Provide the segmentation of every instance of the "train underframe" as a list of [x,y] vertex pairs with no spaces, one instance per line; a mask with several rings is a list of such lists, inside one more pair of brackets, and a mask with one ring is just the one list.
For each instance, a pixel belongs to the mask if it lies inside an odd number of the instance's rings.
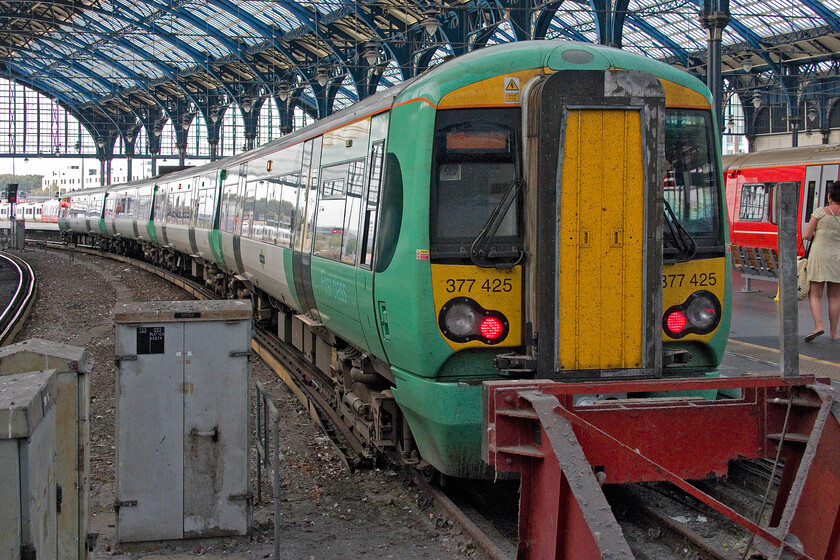
[[317,378],[311,380],[308,390],[318,391],[325,401],[339,416],[351,434],[362,445],[348,446],[357,451],[348,458],[350,462],[372,462],[385,455],[404,464],[411,465],[426,473],[433,472],[431,466],[420,457],[409,427],[390,390],[395,383],[388,364],[351,345],[330,331],[255,286],[246,278],[223,269],[217,263],[195,256],[186,255],[171,248],[116,236],[84,235],[66,231],[63,236],[68,243],[91,246],[104,251],[144,261],[202,284],[219,298],[251,300],[256,323],[279,338],[286,345],[294,347],[311,366]]

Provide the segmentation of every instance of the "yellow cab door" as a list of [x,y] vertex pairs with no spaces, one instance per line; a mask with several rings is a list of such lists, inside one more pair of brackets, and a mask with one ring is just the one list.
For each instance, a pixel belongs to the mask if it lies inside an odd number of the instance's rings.
[[537,150],[536,189],[529,196],[536,199],[537,249],[531,276],[537,301],[532,310],[536,318],[539,372],[550,371],[561,378],[619,378],[652,377],[661,374],[661,335],[660,331],[662,246],[662,184],[664,93],[656,78],[646,73],[621,71],[576,72],[573,81],[560,72],[553,74],[532,90],[529,106],[529,148]]

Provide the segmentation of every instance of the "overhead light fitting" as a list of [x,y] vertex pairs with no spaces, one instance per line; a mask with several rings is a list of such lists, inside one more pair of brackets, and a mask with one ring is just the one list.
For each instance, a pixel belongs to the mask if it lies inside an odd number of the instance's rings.
[[374,66],[378,62],[380,53],[377,44],[373,43],[368,43],[362,55],[367,62],[369,66]]
[[426,18],[419,23],[421,25],[429,37],[433,37],[441,25],[440,21],[437,18],[439,11],[435,8],[431,8],[425,12]]
[[217,123],[219,119],[218,109],[212,109],[210,113],[210,119],[213,124]]
[[97,147],[101,149],[102,148],[104,147],[105,143],[104,139],[102,137],[98,137],[96,141],[96,143]]
[[325,67],[319,67],[316,72],[316,80],[319,85],[323,88],[328,83],[330,78],[328,69]]
[[762,103],[760,94],[759,93],[755,93],[753,99],[753,105],[757,110],[761,105]]
[[244,112],[249,113],[252,109],[252,100],[249,98],[245,98],[242,103],[241,107]]
[[744,72],[749,73],[750,73],[753,68],[753,66],[750,60],[748,60],[744,62],[743,67]]
[[282,81],[278,87],[278,98],[283,102],[287,101],[289,97],[291,91],[291,87],[288,82]]

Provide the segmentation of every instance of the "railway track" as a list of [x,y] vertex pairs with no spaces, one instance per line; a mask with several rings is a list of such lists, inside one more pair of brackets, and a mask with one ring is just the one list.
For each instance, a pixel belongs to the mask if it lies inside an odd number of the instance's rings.
[[5,253],[0,253],[0,262],[2,266],[0,270],[0,300],[3,306],[0,316],[0,347],[11,342],[24,323],[29,314],[37,292],[37,280],[29,264],[18,257]]
[[[604,486],[605,493],[636,557],[641,560],[663,560],[667,558],[734,560],[745,557],[744,551],[749,545],[749,535],[734,523],[720,516],[679,489],[664,483]],[[454,523],[490,560],[513,560],[516,556],[517,544],[518,484],[514,481],[490,482],[442,478],[439,485],[434,485],[418,472],[414,482],[433,498],[435,507],[444,521]],[[334,399],[331,379],[308,362],[298,350],[284,343],[272,333],[256,325],[252,348],[277,374],[293,392],[312,418],[327,434],[350,470],[374,463],[377,458],[342,420],[331,406]],[[705,491],[752,519],[758,518],[761,507],[761,497],[774,470],[767,461],[749,461],[734,465],[729,480],[698,483]],[[200,284],[145,262],[87,247],[75,247],[77,251],[117,260],[152,273],[174,284],[198,299],[214,299],[216,295]],[[62,244],[47,242],[48,247],[69,249]],[[23,322],[18,314],[18,330]]]

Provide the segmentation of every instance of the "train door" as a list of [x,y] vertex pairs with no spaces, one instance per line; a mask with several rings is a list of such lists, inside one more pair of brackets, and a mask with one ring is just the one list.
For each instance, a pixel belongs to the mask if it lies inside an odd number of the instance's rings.
[[623,71],[575,71],[572,78],[558,71],[531,89],[526,108],[529,131],[529,152],[537,154],[536,176],[529,177],[531,200],[536,199],[536,261],[529,275],[535,285],[539,372],[564,379],[591,378],[653,377],[661,375],[662,251],[663,220],[664,92],[658,80],[648,73]]
[[385,142],[390,114],[386,113],[373,117],[371,124],[367,185],[365,190],[362,211],[362,224],[360,232],[361,241],[358,259],[359,264],[356,276],[357,301],[360,321],[368,347],[372,353],[380,357],[385,357],[377,324],[374,294],[373,258],[379,206],[380,192],[384,169]]
[[302,173],[303,189],[298,199],[297,214],[301,219],[296,223],[293,244],[293,273],[295,288],[302,311],[308,314],[316,321],[320,320],[312,287],[311,264],[314,230],[314,221],[316,214],[319,185],[319,173],[322,138],[318,137],[305,143],[304,147]]
[[840,165],[836,164],[828,165],[812,165],[806,167],[805,182],[803,189],[803,196],[801,197],[802,211],[800,232],[804,230],[814,210],[820,207],[827,206],[828,202],[827,199],[828,185],[837,180],[840,172]]

